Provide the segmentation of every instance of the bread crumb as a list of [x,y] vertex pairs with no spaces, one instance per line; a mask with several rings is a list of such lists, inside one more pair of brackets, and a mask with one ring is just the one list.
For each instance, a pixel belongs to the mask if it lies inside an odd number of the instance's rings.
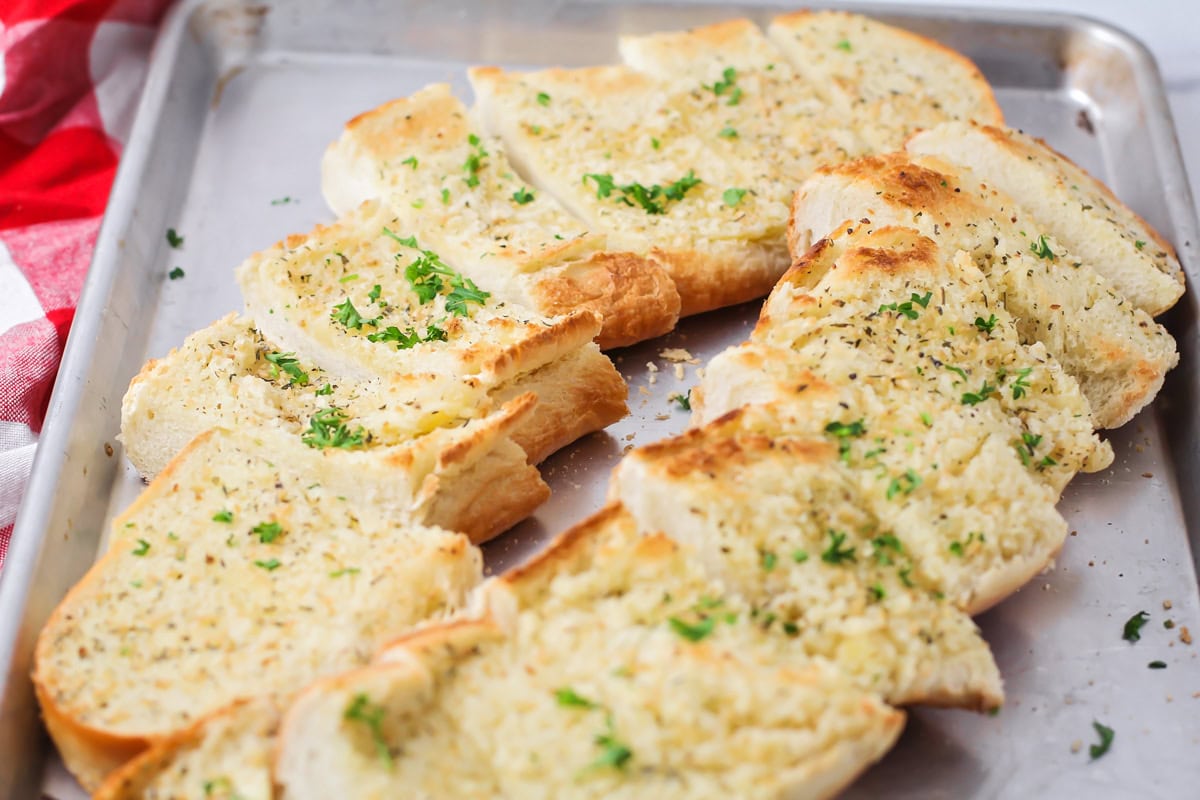
[[646,388],[645,386],[638,386],[639,394],[649,396],[650,392]]
[[1171,600],[1164,600],[1162,604],[1164,610],[1170,610],[1173,604]]
[[681,381],[685,378],[685,374],[684,365],[681,363],[674,363],[674,374],[676,379]]
[[1144,478],[1150,479],[1148,478],[1153,478],[1153,473],[1151,472],[1146,472],[1142,473],[1142,475],[1143,479]]
[[697,379],[703,380],[705,374],[705,370],[702,366],[696,369],[696,373]]
[[1192,642],[1192,638],[1189,630],[1186,625],[1180,627],[1180,640],[1185,644],[1190,645]]
[[658,368],[653,362],[647,362],[646,366],[649,374],[648,381],[647,381],[649,385],[653,385],[656,383]]
[[682,363],[697,364],[701,363],[688,350],[681,348],[667,348],[659,352],[659,357],[671,362]]
[[658,366],[653,362],[651,361],[646,363],[647,370],[651,373],[654,373],[658,371]]
[[661,414],[656,414],[655,419],[659,421],[663,421],[671,418],[669,414],[663,414],[659,413]]
[[1076,740],[1071,743],[1070,749],[1073,754],[1078,753],[1082,750],[1083,744],[1081,740]]

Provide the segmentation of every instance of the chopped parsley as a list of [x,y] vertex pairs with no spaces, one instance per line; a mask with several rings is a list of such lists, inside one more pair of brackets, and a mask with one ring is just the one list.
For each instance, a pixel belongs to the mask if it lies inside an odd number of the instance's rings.
[[258,536],[261,543],[269,543],[273,542],[283,534],[283,529],[279,522],[272,521],[260,523],[251,529],[251,533]]
[[1136,249],[1140,251],[1146,246],[1146,242],[1142,240],[1138,240],[1134,243]]
[[550,95],[544,92],[538,92],[536,98],[537,103],[543,107],[547,107],[550,103],[551,98]]
[[712,617],[706,617],[694,624],[686,622],[676,617],[670,617],[668,622],[672,631],[691,642],[699,642],[711,634],[715,626],[716,619]]
[[212,520],[221,523],[232,523],[234,516],[232,512],[228,510],[222,510],[213,515]]
[[919,295],[915,293],[911,293],[910,299],[901,303],[882,304],[879,308],[879,313],[886,311],[892,311],[900,313],[912,321],[919,317],[919,312],[913,307],[914,303],[918,305],[922,308],[927,308],[929,302],[932,296],[932,292],[927,292],[923,295]]
[[267,560],[255,560],[253,564],[269,572],[274,570],[282,566],[281,562],[276,558],[272,558]]
[[176,266],[168,272],[168,278],[171,280],[177,280],[183,278],[185,275],[185,271],[180,267]]
[[184,237],[178,234],[174,228],[168,228],[166,235],[166,240],[170,247],[174,249],[180,249],[183,245],[184,241]]
[[373,303],[379,304],[379,300],[382,290],[381,284],[374,284],[368,295],[369,300]]
[[445,330],[430,323],[424,336],[421,336],[412,325],[403,331],[395,326],[389,326],[384,330],[368,335],[367,340],[374,342],[395,342],[398,349],[410,349],[421,342],[446,341],[448,336]]
[[873,550],[873,554],[877,563],[881,565],[890,565],[894,563],[892,553],[899,555],[903,552],[902,544],[898,538],[892,534],[883,534],[871,540]]
[[1012,399],[1017,400],[1025,396],[1026,391],[1029,387],[1028,378],[1034,368],[1026,367],[1017,371],[1017,377],[1011,382],[1012,394]]
[[943,368],[956,374],[965,382],[969,380],[967,372],[963,368],[947,364],[942,364]]
[[556,689],[554,693],[556,700],[560,706],[590,709],[597,708],[598,704],[580,695],[569,687]]
[[988,319],[986,320],[978,316],[974,322],[975,327],[982,332],[990,335],[998,321],[994,314],[990,314]]
[[317,411],[311,418],[309,429],[301,433],[301,440],[310,447],[323,449],[329,447],[334,447],[346,449],[363,446],[366,435],[365,430],[360,426],[352,433],[344,423],[347,417],[344,411],[338,407],[330,406]]
[[839,439],[839,458],[848,463],[851,445],[851,439],[863,436],[866,432],[863,418],[849,423],[834,421],[827,424],[823,430],[827,433]]
[[376,326],[379,318],[364,319],[348,297],[344,302],[335,306],[331,312],[330,316],[332,320],[341,324],[348,329],[360,329],[365,325]]
[[294,353],[270,352],[263,356],[271,365],[271,379],[277,378],[281,370],[289,375],[290,383],[303,386],[309,384],[309,375],[299,365],[298,360],[294,357]]
[[853,546],[844,546],[848,534],[829,528],[830,544],[822,553],[821,557],[824,562],[836,565],[845,562],[855,562],[856,558]]
[[326,383],[322,388],[316,390],[315,394],[319,396],[327,396],[333,394],[333,385],[330,383]]
[[729,207],[733,207],[737,206],[748,191],[747,189],[739,188],[729,188],[724,191],[722,196],[724,204]]
[[271,200],[271,205],[276,206],[285,205],[293,203],[298,203],[299,201],[294,199],[289,196],[283,196],[283,197]]
[[1166,662],[1160,660],[1156,660],[1148,663],[1148,668],[1157,670],[1167,668]]
[[472,147],[472,151],[464,163],[463,168],[467,175],[465,181],[469,187],[475,187],[479,185],[478,173],[484,166],[488,153],[483,147],[479,137],[473,133],[468,136],[468,143]]
[[1024,431],[1021,435],[1021,442],[1013,444],[1024,466],[1030,466],[1036,449],[1043,440],[1043,436],[1039,434],[1034,434]]
[[419,162],[416,156],[411,156],[401,162],[402,165],[406,165],[410,166],[414,171],[418,168]]
[[1089,753],[1092,760],[1096,760],[1104,755],[1109,751],[1115,736],[1113,729],[1100,723],[1094,720],[1092,724],[1100,739],[1099,743],[1089,746]]
[[761,560],[762,568],[766,571],[771,571],[775,568],[778,559],[775,553],[768,551],[762,553]]
[[840,50],[847,52],[851,52],[852,48],[851,44],[847,39],[842,39],[836,43],[835,47]]
[[1144,611],[1139,611],[1126,621],[1123,628],[1122,638],[1130,643],[1134,643],[1140,640],[1141,636],[1140,632],[1143,626],[1149,621],[1150,617],[1148,613]]
[[962,558],[965,554],[966,550],[977,537],[980,542],[986,541],[982,533],[970,532],[965,541],[957,541],[951,542],[948,546],[948,550],[957,557]]
[[886,592],[882,584],[877,582],[869,588],[870,593],[874,601],[882,601],[886,596]]
[[985,379],[978,392],[966,392],[962,394],[961,400],[961,404],[966,405],[976,405],[985,401],[998,390]]
[[1031,244],[1031,252],[1039,258],[1054,261],[1056,256],[1051,249],[1044,234],[1041,234],[1035,242]]
[[738,133],[736,129],[730,126],[727,126],[717,133],[719,137],[731,139],[734,138],[738,138]]
[[689,389],[686,394],[681,394],[677,393],[672,395],[667,399],[676,403],[681,410],[690,411],[691,409],[691,403],[690,399],[691,389]]
[[617,739],[612,719],[611,714],[606,717],[607,732],[595,736],[595,744],[602,749],[600,755],[588,765],[588,769],[611,767],[615,769],[623,769],[633,754],[629,746]]
[[807,561],[809,557],[807,550],[799,549],[792,553],[792,559],[797,563],[803,563]]
[[448,205],[451,197],[449,189],[443,188],[441,191],[441,200],[444,205]]
[[533,201],[535,197],[534,194],[525,187],[521,187],[520,189],[513,193],[511,197],[517,203],[521,205],[527,204]]
[[653,150],[659,150],[661,145],[660,141],[656,137],[651,137],[651,145]]
[[359,567],[346,567],[330,572],[329,577],[336,578],[346,575],[358,574],[361,570]]
[[715,82],[711,85],[703,84],[703,88],[710,90],[717,97],[728,95],[727,106],[737,106],[742,96],[742,89],[736,85],[737,81],[736,69],[732,67],[727,67],[723,71],[721,80]]
[[[464,277],[450,268],[437,253],[420,247],[415,236],[402,237],[385,227],[383,233],[403,245],[420,251],[420,255],[405,268],[405,277],[422,304],[430,302],[447,287],[446,277],[452,290],[446,296],[445,306],[448,313],[460,316],[469,316],[468,303],[484,304],[491,294],[482,290],[470,279]],[[425,341],[433,341],[427,337]]]
[[921,477],[912,469],[909,469],[899,476],[894,477],[890,480],[886,493],[886,499],[891,500],[898,494],[909,495],[923,482]]
[[923,424],[928,428],[932,427],[933,423],[933,419],[931,415],[927,412],[920,412],[920,418]]
[[666,213],[668,203],[682,200],[687,192],[702,182],[694,173],[692,169],[685,176],[664,187],[658,184],[648,187],[636,182],[624,185],[616,184],[611,174],[585,173],[583,180],[591,179],[596,185],[597,197],[602,200],[613,196],[614,191],[621,194],[615,200],[631,207],[641,207],[647,213],[657,215]]
[[151,546],[149,541],[139,538],[137,541],[137,545],[132,551],[132,555],[140,557],[145,556],[149,551]]
[[393,758],[384,735],[382,727],[385,710],[383,706],[371,704],[369,697],[366,693],[357,693],[343,713],[343,720],[361,723],[367,727],[375,746],[377,753],[386,766],[390,768],[393,766]]
[[[205,797],[210,797],[219,792],[224,792],[230,794],[234,794],[234,787],[232,782],[227,776],[223,776],[210,780],[204,781],[203,786]],[[235,795],[231,800],[237,800]]]

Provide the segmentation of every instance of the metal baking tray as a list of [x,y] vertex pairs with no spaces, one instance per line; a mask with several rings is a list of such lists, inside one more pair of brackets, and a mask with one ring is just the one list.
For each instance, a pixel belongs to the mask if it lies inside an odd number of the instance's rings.
[[[683,28],[745,14],[763,23],[781,7],[596,3],[296,0],[271,4],[188,0],[174,9],[160,34],[135,126],[120,168],[54,393],[0,591],[0,797],[81,797],[56,761],[39,723],[28,677],[34,637],[53,607],[98,555],[108,520],[142,488],[116,444],[121,394],[146,358],[163,354],[190,333],[241,304],[231,270],[245,255],[330,217],[319,195],[318,158],[348,117],[434,81],[448,81],[469,99],[464,67],[485,62],[517,67],[615,62],[617,34]],[[1184,625],[1200,634],[1194,542],[1200,529],[1200,453],[1196,219],[1160,78],[1147,49],[1119,30],[1079,17],[1028,12],[854,6],[850,8],[933,37],[973,57],[992,83],[1011,124],[1044,137],[1106,182],[1178,247],[1193,289],[1167,318],[1183,359],[1154,406],[1111,436],[1117,457],[1111,470],[1075,480],[1060,503],[1073,532],[1054,568],[979,620],[1007,681],[1008,704],[997,717],[914,708],[899,746],[846,793],[853,798],[1194,797],[1200,782],[1200,648],[1180,641]],[[682,347],[702,361],[746,336],[758,308],[753,304],[686,320],[666,338],[612,353],[631,387],[631,417],[551,458],[544,469],[555,495],[534,518],[486,548],[491,571],[521,561],[552,535],[601,505],[608,471],[624,450],[682,430],[687,419],[667,398],[696,382],[696,366],[684,365],[682,380],[659,354],[666,347]],[[1111,753],[1090,763],[1093,720],[1117,732]],[[1140,609],[1152,615],[1139,644],[1122,641],[1122,623]],[[172,227],[185,237],[183,249],[169,250],[163,234]],[[186,277],[166,280],[177,265]]]

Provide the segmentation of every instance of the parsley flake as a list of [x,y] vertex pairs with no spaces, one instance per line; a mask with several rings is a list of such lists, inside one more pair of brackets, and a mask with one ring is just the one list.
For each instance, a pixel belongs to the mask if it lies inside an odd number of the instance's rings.
[[738,138],[738,133],[736,129],[730,126],[727,126],[717,133],[719,137],[731,139]]
[[873,550],[873,554],[877,563],[881,565],[891,565],[893,562],[893,553],[898,555],[903,552],[903,547],[899,539],[893,534],[883,534],[871,540]]
[[1166,662],[1160,660],[1156,660],[1148,663],[1148,668],[1157,670],[1167,668]]
[[836,43],[835,47],[840,50],[847,52],[851,52],[852,48],[851,44],[847,39],[842,39]]
[[234,516],[232,512],[228,510],[222,510],[213,515],[212,520],[221,523],[232,523]]
[[733,207],[737,206],[748,191],[747,189],[737,188],[729,188],[724,191],[722,196],[724,204],[729,207]]
[[267,560],[255,560],[253,564],[269,572],[274,570],[282,566],[281,562],[276,558],[272,558]]
[[848,464],[851,445],[851,439],[863,436],[866,432],[863,418],[849,423],[834,421],[827,424],[823,430],[827,433],[839,439],[839,458]]
[[1138,240],[1134,243],[1136,249],[1140,251],[1146,246],[1146,242],[1142,240]]
[[737,80],[736,69],[732,67],[727,67],[723,71],[721,80],[715,82],[711,85],[704,84],[703,88],[711,90],[717,98],[728,94],[727,106],[737,106],[742,96],[742,89],[736,85]]
[[478,136],[472,133],[468,137],[468,144],[473,148],[463,165],[463,169],[467,174],[465,181],[469,187],[475,187],[479,185],[478,174],[485,164],[488,153],[484,148]]
[[166,235],[166,240],[170,247],[174,249],[180,249],[183,245],[184,241],[184,237],[178,234],[174,228],[168,228]]
[[1094,720],[1092,724],[1100,739],[1099,743],[1089,746],[1089,753],[1092,760],[1096,760],[1104,755],[1109,751],[1115,736],[1113,729],[1100,723]]
[[1031,246],[1031,252],[1039,258],[1053,261],[1056,258],[1047,241],[1046,237],[1043,233]]
[[830,543],[821,556],[822,560],[827,563],[836,565],[845,562],[857,562],[853,546],[844,546],[847,536],[845,532],[829,529]]
[[441,200],[444,205],[449,205],[451,196],[449,189],[443,188],[441,191]]
[[922,478],[912,469],[908,469],[902,475],[892,478],[889,483],[886,493],[886,499],[891,500],[898,494],[910,495],[923,482]]
[[543,107],[547,107],[550,103],[551,98],[550,95],[545,92],[538,92],[536,98],[537,103]]
[[363,318],[360,312],[356,308],[348,297],[344,302],[337,305],[332,309],[330,316],[332,320],[341,324],[348,329],[361,329],[364,325],[377,326],[379,318],[367,319]]
[[712,633],[716,621],[714,617],[707,617],[694,624],[686,622],[676,617],[670,617],[668,621],[672,631],[691,642],[699,642]]
[[251,533],[258,536],[261,543],[269,543],[273,542],[283,534],[283,529],[279,522],[272,521],[260,523],[251,529]]
[[185,271],[180,267],[177,266],[170,270],[168,274],[168,278],[173,281],[183,278],[185,275]]
[[792,552],[792,559],[797,563],[803,563],[807,561],[809,557],[808,551],[801,549]]
[[1016,376],[1011,385],[1012,393],[1012,399],[1017,400],[1025,396],[1026,391],[1029,387],[1028,378],[1034,368],[1026,367],[1017,371]]
[[988,319],[986,320],[978,316],[974,322],[975,327],[980,331],[986,334],[991,334],[998,321],[994,314],[990,314]]
[[402,165],[406,165],[410,166],[414,171],[418,168],[419,164],[418,158],[414,156],[410,156],[401,162]]
[[294,357],[294,353],[271,352],[264,354],[264,358],[271,364],[271,379],[277,378],[281,370],[286,373],[290,379],[289,383],[302,386],[309,384],[309,375],[299,365],[298,360]]
[[310,420],[310,428],[301,434],[301,440],[310,447],[323,449],[329,447],[348,449],[363,446],[366,436],[365,429],[361,425],[352,433],[344,423],[347,418],[345,412],[338,407],[330,406],[317,411]]
[[886,311],[892,311],[903,315],[912,321],[919,317],[919,311],[914,307],[914,303],[922,308],[926,308],[932,296],[932,292],[926,292],[923,296],[912,292],[909,300],[899,303],[882,304],[879,308],[879,313]]
[[393,758],[382,729],[385,710],[383,706],[371,704],[369,697],[366,693],[357,693],[343,713],[343,720],[361,723],[367,727],[369,731],[377,752],[380,758],[389,769],[393,766]]
[[525,187],[522,187],[512,194],[512,199],[517,203],[521,205],[527,204],[533,201],[535,197],[534,194]]
[[993,394],[997,392],[997,387],[993,386],[986,379],[978,391],[979,392],[966,392],[962,394],[961,400],[961,404],[966,405],[976,405],[985,401]]
[[603,749],[601,754],[592,762],[588,765],[588,769],[611,767],[615,769],[623,769],[633,754],[629,746],[617,739],[613,725],[611,714],[607,718],[607,732],[595,737],[595,744]]
[[613,198],[617,201],[631,207],[640,207],[649,214],[658,215],[666,213],[669,202],[677,202],[683,199],[687,192],[703,182],[694,175],[694,170],[689,170],[685,176],[664,187],[658,184],[647,188],[641,183],[617,185],[611,174],[586,173],[583,178],[584,182],[590,179],[596,184],[597,199],[606,199],[613,196],[615,191],[621,195]]
[[772,571],[775,567],[777,563],[777,557],[775,553],[768,551],[762,553],[761,560],[762,568],[766,571]]
[[414,327],[410,326],[403,331],[395,326],[389,326],[385,329],[367,336],[368,340],[374,342],[394,342],[399,350],[410,349],[423,342],[446,341],[448,337],[446,331],[432,324],[427,327],[425,336],[421,336]]
[[590,709],[597,708],[598,704],[580,695],[569,687],[556,689],[554,693],[556,700],[560,706]]
[[326,383],[322,388],[316,390],[315,394],[319,396],[327,396],[333,394],[333,385],[330,383]]
[[1141,636],[1140,632],[1143,626],[1149,621],[1150,617],[1148,613],[1144,611],[1139,611],[1126,621],[1123,628],[1122,638],[1130,643],[1134,643],[1140,640]]
[[682,411],[691,411],[691,403],[690,399],[691,389],[689,389],[686,394],[681,394],[677,393],[672,395],[667,399],[676,403]]
[[145,556],[149,551],[151,546],[149,541],[139,538],[137,541],[137,545],[132,551],[132,555],[140,557]]

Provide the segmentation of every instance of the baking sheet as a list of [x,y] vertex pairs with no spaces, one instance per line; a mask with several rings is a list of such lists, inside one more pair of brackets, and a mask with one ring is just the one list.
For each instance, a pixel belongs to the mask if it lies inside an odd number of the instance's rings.
[[[433,81],[448,81],[466,99],[465,65],[487,62],[514,68],[615,62],[616,34],[683,28],[744,14],[763,22],[784,7],[632,5],[610,3],[297,1],[267,5],[193,0],[175,9],[160,37],[139,118],[128,146],[68,347],[0,591],[0,662],[7,666],[0,703],[0,796],[32,797],[43,777],[44,743],[27,679],[33,638],[49,611],[96,556],[107,521],[142,488],[116,444],[120,397],[137,368],[240,303],[231,268],[251,252],[330,217],[319,195],[318,159],[346,118]],[[1184,625],[1200,633],[1195,562],[1188,532],[1200,530],[1198,477],[1196,300],[1190,293],[1167,319],[1184,357],[1156,405],[1111,437],[1117,457],[1110,471],[1077,477],[1059,505],[1074,532],[1055,568],[979,620],[1004,675],[1009,701],[997,718],[916,708],[899,746],[848,791],[847,797],[1177,797],[1193,795],[1200,780],[1200,671],[1195,648],[1179,640]],[[992,82],[1011,124],[1043,137],[1097,175],[1176,244],[1194,286],[1197,264],[1195,217],[1157,72],[1144,49],[1118,31],[1074,17],[990,11],[854,6],[859,10],[939,39],[973,58]],[[601,505],[607,472],[625,449],[683,430],[687,418],[668,398],[696,383],[695,365],[684,365],[682,380],[659,352],[682,347],[702,361],[746,336],[758,307],[752,304],[685,321],[666,338],[611,353],[630,385],[633,416],[549,459],[543,471],[555,494],[534,518],[485,548],[492,571],[520,561],[547,538]],[[46,795],[64,800],[82,795],[51,757],[41,787]],[[1095,719],[1116,729],[1113,750],[1099,762],[1088,763]],[[1141,609],[1153,616],[1137,646],[1121,641],[1124,620]],[[163,234],[171,226],[185,236],[182,250],[169,250]],[[187,273],[178,281],[165,277],[177,265]],[[1165,670],[1148,670],[1153,659],[1168,662]]]

